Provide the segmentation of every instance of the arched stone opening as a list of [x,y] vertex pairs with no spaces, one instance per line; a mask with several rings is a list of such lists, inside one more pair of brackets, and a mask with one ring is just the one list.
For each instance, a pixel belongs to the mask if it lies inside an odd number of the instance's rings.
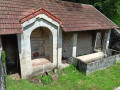
[[[30,38],[31,44],[31,60],[33,60],[34,65],[33,66],[37,64],[52,63],[53,61],[53,37],[52,33],[48,28],[44,27],[38,27],[40,28],[36,28],[36,29],[32,31]],[[36,60],[37,63],[35,63]]]

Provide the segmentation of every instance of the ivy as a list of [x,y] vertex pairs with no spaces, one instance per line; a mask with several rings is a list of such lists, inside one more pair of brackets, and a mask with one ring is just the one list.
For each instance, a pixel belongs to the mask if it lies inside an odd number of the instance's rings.
[[6,57],[5,52],[6,51],[2,50],[1,55],[1,60],[3,64],[4,68],[5,66],[5,62],[6,64],[5,59]]

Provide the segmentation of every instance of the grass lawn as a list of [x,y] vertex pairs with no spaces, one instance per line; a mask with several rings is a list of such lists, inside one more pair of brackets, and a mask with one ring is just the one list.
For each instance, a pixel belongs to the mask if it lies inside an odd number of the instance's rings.
[[[59,72],[59,76],[58,80],[55,81],[55,82],[45,86],[41,86],[41,84],[37,84],[31,83],[27,80],[22,80],[24,79],[19,80],[15,80],[11,79],[8,75],[7,80],[7,90],[112,90],[117,87],[120,86],[120,63],[116,63],[118,64],[115,64],[111,66],[104,70],[100,70],[93,73],[87,76],[77,70],[76,69],[75,67],[71,65],[71,66],[64,69],[60,71]],[[38,75],[37,77],[39,77]]]

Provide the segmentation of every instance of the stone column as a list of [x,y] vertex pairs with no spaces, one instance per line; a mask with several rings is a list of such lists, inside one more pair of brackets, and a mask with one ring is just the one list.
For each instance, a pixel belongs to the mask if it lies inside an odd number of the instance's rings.
[[103,45],[103,49],[102,47],[104,54],[105,52],[106,57],[107,56],[109,45],[110,40],[111,30],[105,30],[104,34]]
[[102,45],[101,40],[102,42],[102,33],[101,32],[97,32],[96,35],[96,36],[95,42],[94,51],[101,51]]
[[57,62],[58,64],[57,59],[57,52],[58,54],[57,49],[57,42],[58,44],[57,40],[58,36],[57,38],[57,29],[56,31],[52,31],[53,35],[53,65],[56,66],[57,66]]
[[60,27],[58,30],[58,60],[57,58],[58,62],[58,67],[61,67],[62,63],[62,31]]
[[19,52],[20,62],[21,72],[21,76],[22,78],[26,78],[30,75],[31,75],[33,71],[32,68],[31,55],[30,41],[30,37],[29,36],[25,36],[22,34],[18,34],[17,38],[18,36],[18,44]]
[[76,57],[77,47],[77,33],[73,33],[72,41],[73,41],[72,53],[72,57]]

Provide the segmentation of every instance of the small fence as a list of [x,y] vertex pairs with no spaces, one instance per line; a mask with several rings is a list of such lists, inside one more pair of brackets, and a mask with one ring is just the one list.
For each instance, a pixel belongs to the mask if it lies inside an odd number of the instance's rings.
[[6,90],[6,81],[5,76],[5,72],[1,59],[0,62],[0,90]]

